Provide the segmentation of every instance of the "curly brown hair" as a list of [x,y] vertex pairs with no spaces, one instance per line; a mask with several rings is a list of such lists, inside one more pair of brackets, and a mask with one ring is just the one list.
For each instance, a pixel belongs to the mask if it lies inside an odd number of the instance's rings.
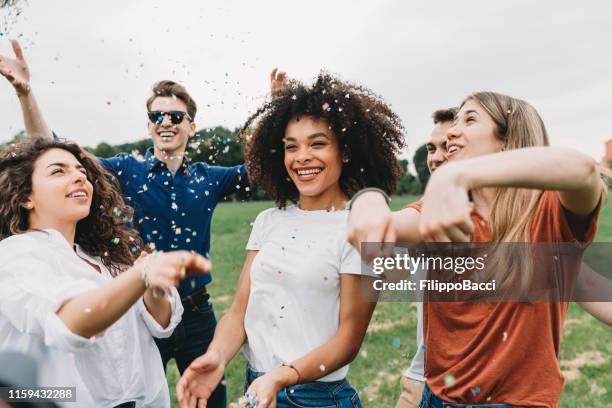
[[266,103],[250,116],[239,132],[240,140],[247,143],[245,157],[249,179],[274,198],[279,209],[286,207],[287,201],[297,202],[299,193],[295,185],[290,179],[284,164],[284,136],[287,125],[291,119],[305,116],[326,120],[336,135],[342,153],[347,153],[350,158],[349,162],[343,164],[339,182],[342,191],[349,199],[363,187],[378,187],[390,194],[394,192],[401,170],[397,157],[404,145],[403,126],[400,119],[390,108],[382,98],[366,88],[340,79],[322,70],[311,87],[290,79],[283,89],[276,93],[271,101]]
[[124,203],[118,182],[100,165],[96,158],[83,150],[75,143],[49,139],[37,139],[24,141],[5,147],[0,153],[0,240],[28,231],[28,211],[22,205],[32,193],[32,176],[36,160],[50,149],[62,149],[72,154],[87,171],[87,177],[94,187],[94,191],[89,215],[77,223],[75,240],[88,254],[101,257],[104,264],[114,276],[126,265],[132,265],[137,258],[143,246],[142,242],[136,230],[127,227],[126,223],[132,221],[133,209]]

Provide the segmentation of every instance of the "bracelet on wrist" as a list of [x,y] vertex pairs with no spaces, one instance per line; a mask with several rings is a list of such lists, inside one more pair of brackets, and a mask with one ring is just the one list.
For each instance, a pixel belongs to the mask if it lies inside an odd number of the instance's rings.
[[386,192],[381,189],[373,187],[370,187],[359,190],[357,193],[355,193],[348,204],[348,208],[349,212],[351,210],[354,203],[359,196],[365,193],[370,192],[376,192],[382,194],[387,204],[389,204],[390,200],[390,199]]
[[149,289],[151,285],[148,279],[149,268],[149,264],[151,255],[149,255],[145,257],[145,258],[142,262],[142,266],[140,270],[140,278],[143,282],[145,286],[145,289]]
[[300,384],[301,378],[300,372],[297,369],[294,365],[285,363],[282,363],[281,366],[283,367],[287,367],[293,369],[296,373],[298,377],[298,378],[295,384],[294,385]]

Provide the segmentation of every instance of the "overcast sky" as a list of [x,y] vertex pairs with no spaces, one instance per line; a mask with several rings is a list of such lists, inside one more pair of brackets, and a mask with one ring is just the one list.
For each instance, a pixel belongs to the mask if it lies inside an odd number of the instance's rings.
[[[18,17],[14,10],[0,9],[0,54],[11,53],[6,37],[20,37],[33,75],[32,84],[50,126],[61,135],[91,146],[103,141],[111,143],[128,142],[146,137],[145,101],[155,80],[172,79],[183,82],[199,104],[198,128],[222,125],[231,128],[238,126],[266,97],[270,69],[277,65],[299,80],[311,81],[322,67],[366,86],[386,98],[405,123],[407,143],[412,150],[427,140],[432,125],[430,116],[433,110],[458,104],[469,93],[479,90],[494,90],[527,100],[538,109],[548,128],[553,145],[571,146],[601,160],[605,141],[612,138],[612,52],[612,2],[604,0],[579,3],[558,1],[317,1],[171,1],[133,0],[127,1],[29,0]],[[10,83],[0,80],[0,140],[7,140],[23,128],[18,102]]]

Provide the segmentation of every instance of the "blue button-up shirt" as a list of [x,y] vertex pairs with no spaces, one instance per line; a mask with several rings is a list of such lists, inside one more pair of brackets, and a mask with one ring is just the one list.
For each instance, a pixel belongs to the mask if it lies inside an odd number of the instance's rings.
[[[133,225],[139,232],[144,242],[152,246],[157,250],[169,251],[177,249],[195,251],[208,257],[211,243],[211,225],[212,215],[219,199],[236,191],[248,187],[245,165],[229,167],[210,166],[204,162],[190,163],[186,158],[174,175],[170,172],[165,163],[157,159],[151,147],[147,151],[144,162],[129,154],[123,153],[111,158],[99,158],[100,162],[119,179],[125,202],[135,209]],[[211,274],[186,278],[180,283],[179,292],[183,297],[211,282]]]

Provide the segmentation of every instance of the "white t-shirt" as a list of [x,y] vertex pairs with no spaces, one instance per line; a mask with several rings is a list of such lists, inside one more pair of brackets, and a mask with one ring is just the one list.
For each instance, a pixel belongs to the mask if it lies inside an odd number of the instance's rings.
[[[346,240],[346,234],[348,211],[305,211],[293,206],[283,210],[275,208],[266,210],[259,214],[255,221],[246,249],[259,251],[253,261],[250,272],[251,285],[245,320],[247,343],[245,347],[245,357],[255,371],[267,372],[285,363],[296,360],[329,341],[337,332],[339,325],[340,274],[361,274],[361,262],[359,254]],[[334,381],[344,379],[348,371],[348,365],[322,377],[317,381]]]
[[411,362],[411,366],[404,371],[404,376],[419,381],[425,381],[424,372],[424,358],[425,346],[423,342],[423,302],[416,302],[417,308],[417,334],[416,338],[417,346],[417,350]]
[[[171,298],[172,315],[169,326],[163,329],[147,310],[142,298],[135,304],[116,322],[102,334],[94,338],[84,338],[71,332],[56,313],[62,303],[75,296],[110,283],[112,277],[99,258],[87,255],[77,245],[76,252],[58,231],[49,229],[41,232],[33,232],[12,236],[0,242],[0,351],[16,351],[33,357],[38,363],[38,385],[48,387],[76,387],[76,403],[65,403],[65,407],[113,407],[123,402],[136,401],[136,407],[170,407],[168,387],[159,352],[152,337],[169,337],[181,318],[183,310],[177,290],[173,289]],[[81,258],[100,267],[101,273],[97,272]],[[95,313],[84,309],[83,313]]]
[[[409,367],[405,371],[403,375],[414,380],[421,381],[425,381],[426,379],[424,375],[424,364],[425,346],[423,336],[423,291],[416,291],[417,320],[417,328],[416,337],[417,349]],[[417,282],[427,278],[427,271],[422,267],[417,270],[413,276],[413,280]]]

